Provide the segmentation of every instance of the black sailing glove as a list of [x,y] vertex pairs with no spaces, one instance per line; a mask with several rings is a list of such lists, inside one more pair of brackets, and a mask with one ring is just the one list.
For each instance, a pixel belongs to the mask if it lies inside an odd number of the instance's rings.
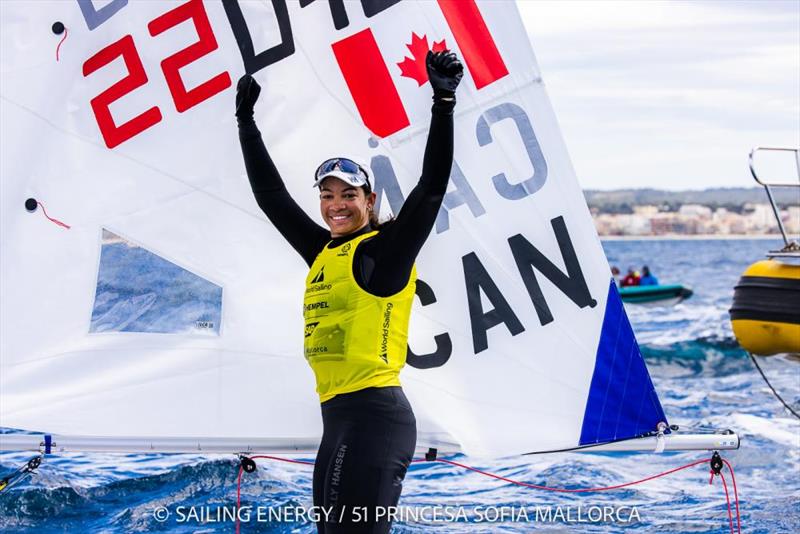
[[246,121],[252,121],[254,110],[254,106],[260,94],[261,88],[251,75],[246,74],[240,78],[237,84],[236,105],[236,110],[235,114],[240,123]]
[[426,58],[426,66],[429,80],[433,89],[433,99],[435,104],[452,103],[451,106],[455,105],[455,91],[463,75],[463,65],[457,57],[452,51],[445,50],[440,52],[435,52],[428,51]]

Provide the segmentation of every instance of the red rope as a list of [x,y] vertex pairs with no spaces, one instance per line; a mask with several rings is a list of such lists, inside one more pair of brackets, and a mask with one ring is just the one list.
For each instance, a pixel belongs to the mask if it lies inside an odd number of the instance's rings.
[[571,489],[550,487],[531,484],[514,480],[487,472],[462,464],[448,460],[440,459],[436,459],[436,461],[451,464],[483,475],[514,484],[535,489],[557,492],[571,493],[594,492],[613,490],[641,483],[657,478],[700,464],[710,462],[707,459],[701,460],[661,473],[639,480],[623,484],[613,486],[592,488],[581,488]]
[[732,482],[734,490],[734,499],[736,515],[737,523],[737,533],[741,534],[741,524],[739,506],[738,490],[737,489],[734,471],[731,465],[727,460],[723,459],[724,464],[727,466],[731,474]]
[[64,35],[62,39],[59,43],[57,47],[56,54],[56,60],[59,61],[59,52],[61,45],[65,40],[67,38],[68,32],[67,28],[65,26],[64,29]]
[[732,534],[734,533],[732,516],[731,509],[731,505],[728,491],[726,482],[723,474],[720,471],[719,475],[722,481],[727,503],[727,509],[729,521],[730,530]]
[[[532,484],[514,480],[453,461],[438,458],[433,461],[449,464],[499,480],[520,486],[554,492],[575,493],[609,491],[635,485],[658,478],[698,465],[710,462],[710,459],[699,460],[655,475],[638,480],[613,486],[586,488],[558,488]],[[741,534],[741,525],[738,501],[738,495],[733,468],[728,461],[723,459],[731,474],[734,491],[734,498],[738,533]],[[731,504],[726,482],[723,474],[718,473],[722,480],[726,498],[730,532],[734,534]],[[238,512],[240,505],[240,493],[243,468],[240,464],[237,482],[236,521],[236,534],[239,534],[239,525]],[[292,463],[308,465],[314,465],[314,462],[295,460],[266,455],[257,455],[249,458],[254,459],[262,458]],[[712,469],[709,484],[713,483],[714,473]],[[428,460],[423,459],[411,460],[415,463]]]
[[[240,464],[237,481],[237,498],[236,503],[235,524],[236,534],[240,533],[239,516],[241,483],[243,471],[243,468]],[[291,463],[309,465],[314,465],[314,462],[303,461],[266,455],[257,455],[249,457],[251,460],[263,458]]]
[[286,458],[282,458],[273,456],[263,455],[258,455],[256,456],[252,456],[248,458],[253,459],[264,458],[268,459],[281,461],[291,463],[301,464],[314,466],[314,462],[311,462],[299,460],[294,460]]
[[46,211],[44,206],[41,202],[37,200],[37,204],[42,208],[42,212],[47,219],[64,228],[68,229],[72,228],[70,226],[60,221],[49,216]]

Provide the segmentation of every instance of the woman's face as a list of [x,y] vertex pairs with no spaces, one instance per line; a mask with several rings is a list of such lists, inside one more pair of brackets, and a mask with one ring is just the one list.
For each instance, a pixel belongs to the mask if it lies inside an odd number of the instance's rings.
[[355,187],[335,177],[327,177],[320,185],[320,208],[323,219],[330,229],[333,238],[347,235],[360,229],[369,222],[369,212],[373,207],[376,197],[374,192],[367,195],[362,187]]

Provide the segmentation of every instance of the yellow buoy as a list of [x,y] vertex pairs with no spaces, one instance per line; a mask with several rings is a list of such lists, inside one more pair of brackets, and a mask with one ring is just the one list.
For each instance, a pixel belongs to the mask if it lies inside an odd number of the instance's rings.
[[800,353],[800,265],[792,265],[772,260],[763,260],[750,265],[745,271],[735,287],[732,307],[729,311],[734,335],[741,346],[751,353],[761,355],[771,355],[781,353]]

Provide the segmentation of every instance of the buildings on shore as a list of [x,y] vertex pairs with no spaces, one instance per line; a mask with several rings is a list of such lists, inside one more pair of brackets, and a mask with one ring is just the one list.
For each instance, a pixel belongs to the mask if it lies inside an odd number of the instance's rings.
[[[771,205],[765,204],[745,204],[740,214],[720,207],[714,208],[699,204],[683,204],[675,211],[663,211],[656,205],[642,205],[633,207],[633,213],[603,213],[597,208],[591,208],[596,228],[600,236],[658,236],[681,235],[751,235],[778,234],[779,231]],[[785,230],[791,234],[800,234],[800,206],[791,206],[781,211],[781,217]]]

